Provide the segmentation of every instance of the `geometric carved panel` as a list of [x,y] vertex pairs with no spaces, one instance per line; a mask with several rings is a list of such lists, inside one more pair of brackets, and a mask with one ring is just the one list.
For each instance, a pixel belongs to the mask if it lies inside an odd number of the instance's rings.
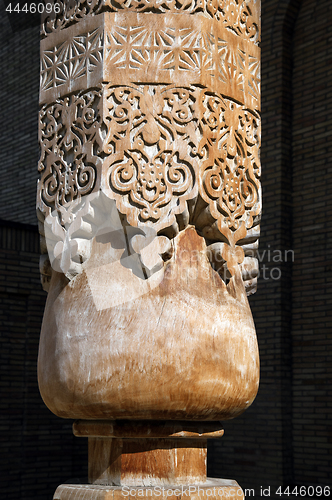
[[43,52],[41,62],[41,90],[45,91],[51,88],[63,85],[68,87],[71,81],[77,80],[83,76],[96,70],[102,64],[103,42],[103,30],[97,27],[95,30],[67,39],[63,42]]
[[146,14],[142,15],[132,12],[125,14],[121,13],[108,13],[90,17],[83,27],[78,23],[61,32],[47,37],[41,44],[41,81],[40,102],[49,102],[72,91],[98,85],[104,81],[115,84],[123,84],[124,81],[165,83],[179,85],[201,84],[236,100],[253,110],[259,109],[260,81],[260,65],[259,46],[240,37],[226,29],[219,21],[186,14],[178,15],[176,25],[171,15]]
[[43,16],[41,35],[45,37],[53,33],[58,32],[82,20],[96,15],[102,12],[119,12],[156,13],[160,14],[165,13],[192,14],[198,13],[206,18],[215,19],[226,29],[235,33],[243,39],[247,39],[258,44],[260,40],[260,0],[181,0],[175,1],[149,0],[59,0],[57,2],[60,6],[60,11],[57,15],[53,11],[51,15]]
[[[154,230],[169,237],[177,223],[183,228],[192,221],[208,240],[217,242],[230,271],[243,261],[243,249],[237,246],[256,241],[261,207],[259,150],[260,146],[260,91],[259,0],[181,0],[177,1],[147,0],[71,0],[64,2],[62,12],[44,19],[42,27],[40,102],[40,179],[38,193],[39,211],[46,216],[53,210],[58,212],[60,223],[71,221],[71,205],[79,204],[82,197],[100,190],[115,203],[118,210],[131,226]],[[196,204],[205,208],[202,215],[195,213]]]

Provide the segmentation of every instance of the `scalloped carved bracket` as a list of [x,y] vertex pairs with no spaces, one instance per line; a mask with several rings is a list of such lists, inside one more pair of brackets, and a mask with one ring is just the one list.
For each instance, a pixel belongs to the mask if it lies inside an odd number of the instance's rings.
[[71,280],[90,258],[92,239],[105,230],[114,231],[106,213],[115,209],[122,226],[136,229],[128,243],[131,252],[138,255],[145,280],[158,271],[170,254],[170,240],[190,224],[207,240],[207,257],[226,283],[240,272],[249,295],[255,290],[258,268],[253,252],[257,246],[261,206],[259,149],[260,145],[260,113],[259,2],[234,0],[214,2],[149,2],[130,0],[123,2],[82,0],[63,2],[62,14],[43,19],[41,50],[40,128],[39,133],[41,152],[39,163],[40,178],[37,199],[44,253],[48,249],[51,266],[43,256],[41,266],[46,288],[51,267],[62,272]]

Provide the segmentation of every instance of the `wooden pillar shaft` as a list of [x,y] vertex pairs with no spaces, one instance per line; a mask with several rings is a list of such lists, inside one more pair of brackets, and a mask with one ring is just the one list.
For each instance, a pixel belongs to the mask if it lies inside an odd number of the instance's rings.
[[206,479],[207,440],[154,438],[150,439],[130,439],[89,437],[89,482],[93,484],[124,486],[144,486],[167,485],[204,483]]
[[73,427],[74,435],[89,438],[89,484],[116,486],[161,486],[185,484],[202,484],[206,482],[207,438],[219,438],[224,434],[219,423],[209,422],[200,423],[168,421],[77,421]]

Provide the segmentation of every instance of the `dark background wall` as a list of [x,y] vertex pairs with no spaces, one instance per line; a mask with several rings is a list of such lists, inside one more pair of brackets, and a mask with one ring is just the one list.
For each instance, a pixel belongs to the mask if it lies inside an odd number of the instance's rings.
[[75,439],[71,431],[71,422],[57,418],[46,407],[40,397],[37,383],[36,368],[39,334],[45,300],[45,292],[41,289],[38,269],[39,253],[39,237],[35,226],[0,222],[0,267],[1,271],[0,290],[0,439],[1,446],[0,461],[0,499],[51,499],[57,485],[71,478],[78,478],[86,475],[86,459],[87,453],[85,440]]
[[[331,391],[331,308],[331,257],[332,99],[332,2],[328,0],[262,0],[262,178],[264,206],[260,247],[261,271],[258,292],[250,300],[257,329],[261,362],[261,386],[255,402],[241,417],[225,423],[225,436],[221,441],[211,443],[209,451],[209,475],[236,479],[243,488],[255,488],[257,499],[261,488],[271,487],[271,498],[281,498],[274,494],[279,485],[331,485],[332,400]],[[36,377],[36,362],[40,327],[46,295],[39,285],[38,259],[39,255],[35,208],[38,150],[37,125],[39,73],[39,47],[38,26],[13,32],[0,0],[0,110],[1,116],[0,181],[0,228],[1,270],[0,289],[1,369],[0,391],[1,466],[0,483],[1,499],[50,499],[57,485],[68,480],[85,477],[87,457],[86,442],[72,436],[71,423],[53,416],[42,402],[38,392]]]
[[16,24],[13,31],[1,0],[0,5],[0,121],[1,125],[0,168],[0,446],[0,499],[25,499],[44,500],[51,499],[57,486],[67,480],[87,477],[87,442],[83,439],[74,438],[71,430],[72,422],[55,417],[46,407],[39,394],[36,374],[39,335],[46,296],[40,285],[39,268],[39,240],[35,207],[38,155],[39,39],[39,27],[35,25],[27,29],[22,25]]
[[10,14],[6,13],[3,0],[0,0],[0,90],[0,112],[1,134],[0,161],[1,174],[0,193],[0,218],[30,224],[36,224],[35,207],[35,196],[38,173],[36,167],[39,153],[38,148],[38,133],[37,120],[39,105],[39,26],[23,29],[18,25],[14,27],[18,30],[13,33],[9,18]]
[[[261,263],[261,269],[266,265],[265,279],[260,278],[257,294],[250,298],[260,348],[261,370],[261,381],[259,393],[253,405],[244,415],[233,421],[225,423],[225,438],[212,447],[211,473],[225,477],[236,477],[242,486],[256,488],[271,486],[271,498],[279,485],[331,485],[332,475],[331,450],[332,435],[331,406],[331,346],[332,342],[331,301],[332,198],[331,193],[332,169],[331,157],[332,137],[332,2],[328,0],[278,1],[262,0],[262,164],[263,214],[260,254],[269,249]],[[281,279],[273,281],[267,270],[277,266],[281,272]],[[283,262],[273,262],[274,250],[282,250]],[[287,249],[294,250],[294,259],[284,254]]]

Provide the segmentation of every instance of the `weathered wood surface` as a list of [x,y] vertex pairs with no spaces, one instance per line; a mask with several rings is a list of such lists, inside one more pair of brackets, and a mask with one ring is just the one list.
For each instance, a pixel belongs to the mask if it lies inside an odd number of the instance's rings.
[[148,487],[130,488],[123,490],[123,487],[110,487],[98,485],[62,485],[58,487],[54,495],[53,500],[122,500],[127,497],[132,500],[136,498],[148,499],[149,498],[155,499],[166,498],[170,500],[184,500],[190,498],[190,500],[201,500],[208,497],[212,500],[244,500],[244,496],[243,491],[236,481],[224,479],[209,478],[204,485],[190,485],[167,487],[164,491],[164,497],[162,489],[153,489]]
[[[237,273],[227,286],[217,272],[213,270],[205,253],[206,247],[204,239],[197,234],[194,228],[189,227],[174,238],[174,255],[165,265],[165,275],[160,284],[149,292],[126,303],[107,307],[109,297],[117,293],[117,287],[128,285],[126,273],[122,278],[120,266],[112,280],[107,276],[107,264],[100,269],[101,285],[96,299],[90,286],[88,269],[69,282],[62,274],[54,273],[45,311],[41,335],[38,371],[40,390],[45,403],[57,415],[68,418],[101,419],[131,418],[135,419],[216,420],[232,418],[243,412],[252,402],[258,389],[259,363],[255,329],[241,276]],[[92,255],[91,262],[99,257]],[[107,278],[103,284],[103,275]]]
[[122,4],[108,0],[65,2],[63,12],[43,18],[41,48],[40,109],[40,154],[37,205],[43,253],[41,264],[44,285],[49,291],[41,334],[38,367],[40,391],[47,406],[56,414],[65,418],[96,419],[218,420],[236,417],[252,403],[258,388],[259,364],[255,330],[246,294],[255,291],[258,269],[256,256],[261,206],[259,149],[260,145],[260,37],[259,0],[210,2],[170,3],[131,0]]
[[110,421],[86,420],[73,423],[74,436],[89,438],[89,482],[93,484],[132,486],[158,486],[190,484],[203,484],[207,481],[206,473],[207,439],[221,438],[224,432],[219,423],[211,422],[167,421],[148,421],[126,420]]
[[89,482],[93,484],[140,486],[174,485],[185,484],[196,484],[206,482],[206,459],[207,455],[206,440],[149,438],[145,439],[91,438],[89,440]]

